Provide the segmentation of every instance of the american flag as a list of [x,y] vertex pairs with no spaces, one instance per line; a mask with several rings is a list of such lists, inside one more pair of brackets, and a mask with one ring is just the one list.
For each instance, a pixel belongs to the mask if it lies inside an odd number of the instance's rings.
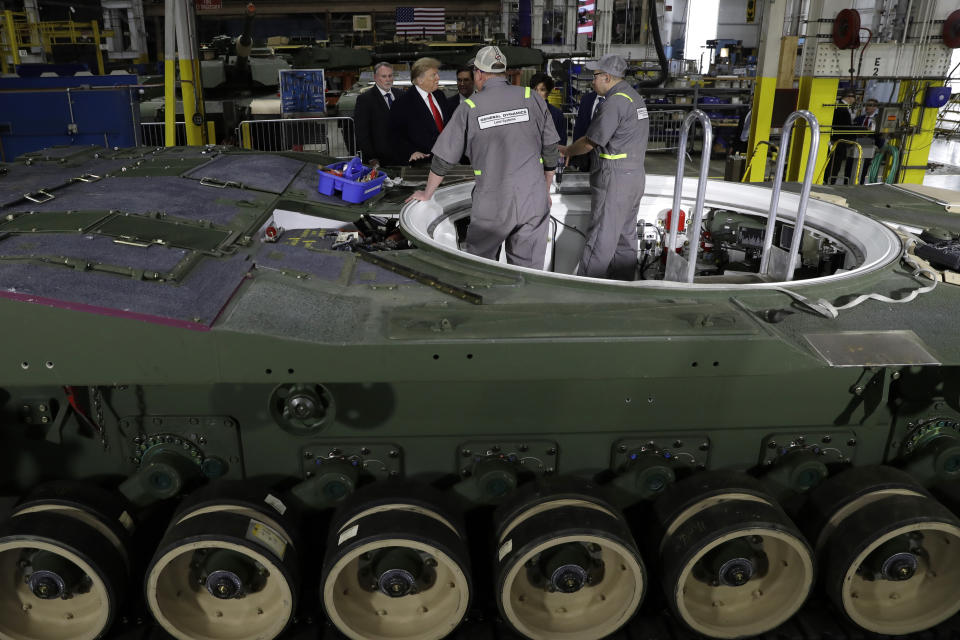
[[577,28],[577,33],[580,34],[592,35],[594,32],[595,0],[578,0]]
[[399,7],[396,10],[396,34],[401,35],[420,35],[445,34],[445,8],[421,8]]

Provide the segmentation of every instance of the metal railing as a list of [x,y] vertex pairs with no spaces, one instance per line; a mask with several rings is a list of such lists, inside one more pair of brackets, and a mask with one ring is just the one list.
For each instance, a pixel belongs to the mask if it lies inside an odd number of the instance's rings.
[[322,118],[298,118],[242,121],[236,130],[236,138],[240,147],[260,151],[313,151],[337,158],[354,156],[358,154],[353,119],[348,117],[326,117]]
[[648,109],[649,129],[648,151],[666,151],[678,149],[680,145],[681,131],[684,125],[688,110],[670,110]]
[[[143,146],[161,147],[165,146],[165,122],[140,123],[140,135],[139,144]],[[175,126],[177,146],[186,146],[186,130],[184,122],[177,122]]]
[[[667,257],[665,280],[692,283],[695,275],[697,253],[703,214],[706,186],[709,172],[710,150],[712,146],[712,123],[706,113],[696,108],[688,114],[679,130],[677,171],[675,181],[668,242],[666,247]],[[690,234],[688,241],[689,252],[686,259],[675,251],[679,226],[681,197],[684,169],[689,132],[695,122],[700,122],[703,129],[703,150],[701,154],[700,173],[698,179],[695,205],[689,222]]]

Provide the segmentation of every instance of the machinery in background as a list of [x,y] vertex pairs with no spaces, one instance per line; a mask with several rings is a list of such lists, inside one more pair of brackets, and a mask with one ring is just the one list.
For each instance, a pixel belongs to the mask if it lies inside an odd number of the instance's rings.
[[[275,98],[280,82],[280,71],[291,69],[291,65],[285,57],[276,54],[269,48],[255,46],[253,38],[253,26],[256,15],[255,5],[251,3],[246,6],[243,30],[238,37],[219,36],[200,47],[200,65],[206,120],[213,123],[216,141],[232,140],[233,133],[242,121],[251,119],[252,103],[261,98]],[[141,122],[163,122],[165,117],[165,102],[161,94],[140,102]],[[177,99],[177,120],[183,121],[182,100]],[[278,99],[276,115],[280,114]],[[145,83],[150,84],[150,79],[144,79]]]

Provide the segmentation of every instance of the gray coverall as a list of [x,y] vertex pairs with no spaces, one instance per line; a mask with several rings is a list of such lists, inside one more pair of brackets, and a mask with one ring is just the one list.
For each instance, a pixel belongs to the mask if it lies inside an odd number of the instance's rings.
[[541,97],[529,89],[508,84],[505,78],[495,76],[488,79],[482,89],[456,109],[431,150],[435,158],[433,169],[437,173],[437,160],[454,165],[465,154],[470,158],[476,179],[473,195],[471,219],[466,238],[466,251],[484,258],[495,259],[501,244],[506,240],[506,254],[509,264],[543,269],[549,220],[548,197],[544,173],[555,168],[558,156],[557,145],[559,138],[546,104]]
[[578,268],[578,274],[592,277],[631,280],[635,279],[637,264],[637,240],[636,219],[645,184],[644,160],[648,142],[649,122],[644,101],[628,83],[621,81],[609,89],[603,104],[599,106],[585,135],[594,145],[590,180],[592,213],[585,246]]

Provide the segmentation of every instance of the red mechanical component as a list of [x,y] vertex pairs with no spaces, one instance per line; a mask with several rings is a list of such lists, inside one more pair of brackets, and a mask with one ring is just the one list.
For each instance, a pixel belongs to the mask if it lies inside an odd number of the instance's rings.
[[844,9],[839,12],[834,21],[832,35],[833,43],[841,50],[858,48],[861,44],[859,35],[861,27],[860,15],[858,11],[853,9]]
[[[685,220],[686,214],[681,208],[678,223],[678,233],[681,233],[685,231]],[[672,213],[672,208],[666,212],[665,227],[669,232],[671,223]]]
[[956,48],[960,47],[960,9],[952,12],[943,23],[943,40],[945,45],[950,48]]

